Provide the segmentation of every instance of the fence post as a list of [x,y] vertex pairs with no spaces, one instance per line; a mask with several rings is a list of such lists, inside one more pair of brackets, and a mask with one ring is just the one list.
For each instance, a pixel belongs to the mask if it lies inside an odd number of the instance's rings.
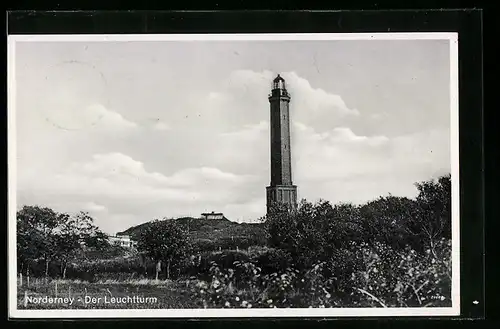
[[55,282],[55,297],[57,298],[58,293],[57,280]]

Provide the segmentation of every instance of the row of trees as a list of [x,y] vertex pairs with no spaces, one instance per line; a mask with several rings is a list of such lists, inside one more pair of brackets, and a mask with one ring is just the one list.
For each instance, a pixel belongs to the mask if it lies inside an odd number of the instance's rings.
[[25,275],[29,277],[31,265],[43,261],[45,276],[49,277],[49,266],[56,261],[60,266],[60,276],[65,278],[68,264],[75,259],[85,257],[85,250],[103,250],[109,247],[106,235],[94,224],[94,220],[88,213],[82,212],[72,215],[65,213],[58,213],[51,209],[37,206],[25,206],[17,212],[17,243],[18,269],[20,276]]
[[397,250],[409,246],[420,253],[429,250],[435,254],[435,244],[442,238],[451,239],[451,180],[449,175],[436,179],[415,184],[419,192],[416,199],[391,196],[383,197],[360,206],[349,204],[342,204],[332,205],[327,201],[319,201],[316,205],[303,200],[295,213],[290,213],[282,206],[276,205],[264,221],[270,246],[291,252],[292,258],[304,264],[328,258],[334,254],[336,250],[347,248],[352,242],[373,244],[377,242],[385,244]]

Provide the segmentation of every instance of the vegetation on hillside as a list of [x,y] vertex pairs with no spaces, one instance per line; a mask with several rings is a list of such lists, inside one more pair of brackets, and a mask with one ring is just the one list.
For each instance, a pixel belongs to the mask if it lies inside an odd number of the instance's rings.
[[[193,251],[197,252],[210,251],[217,251],[229,249],[246,249],[251,246],[263,246],[267,244],[264,229],[262,223],[239,223],[233,222],[227,219],[203,219],[188,217],[183,217],[175,219],[163,219],[166,220],[173,220],[187,231],[192,245]],[[143,232],[149,230],[150,226],[154,225],[154,221],[150,221],[130,228],[118,234],[130,235],[134,240],[139,240]]]

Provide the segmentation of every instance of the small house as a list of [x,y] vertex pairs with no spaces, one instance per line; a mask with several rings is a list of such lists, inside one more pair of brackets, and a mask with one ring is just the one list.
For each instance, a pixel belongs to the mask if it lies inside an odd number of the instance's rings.
[[216,213],[213,211],[209,213],[202,213],[201,215],[201,219],[214,219],[221,220],[225,218],[223,214],[224,213]]
[[137,242],[131,239],[129,235],[124,235],[118,234],[115,236],[110,236],[108,237],[110,244],[117,245],[126,248],[136,247],[137,243]]

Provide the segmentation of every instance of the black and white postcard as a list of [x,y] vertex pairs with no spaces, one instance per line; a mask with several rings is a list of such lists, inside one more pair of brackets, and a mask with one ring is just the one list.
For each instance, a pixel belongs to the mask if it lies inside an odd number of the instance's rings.
[[66,318],[146,317],[165,318],[407,316],[443,316],[460,314],[458,135],[458,48],[457,33],[342,34],[13,35],[8,37],[9,225],[9,313],[16,318]]

